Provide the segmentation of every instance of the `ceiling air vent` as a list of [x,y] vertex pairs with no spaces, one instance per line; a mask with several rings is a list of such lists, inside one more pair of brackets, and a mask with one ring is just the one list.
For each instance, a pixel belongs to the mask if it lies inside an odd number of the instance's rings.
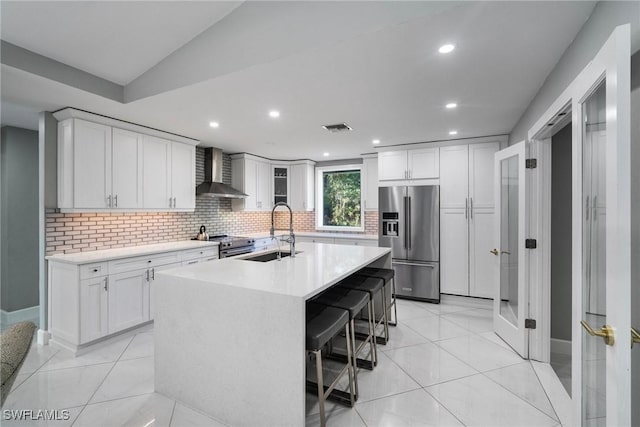
[[353,129],[345,123],[339,123],[341,124],[325,125],[322,127],[324,128],[330,132],[334,133],[338,132],[349,131]]

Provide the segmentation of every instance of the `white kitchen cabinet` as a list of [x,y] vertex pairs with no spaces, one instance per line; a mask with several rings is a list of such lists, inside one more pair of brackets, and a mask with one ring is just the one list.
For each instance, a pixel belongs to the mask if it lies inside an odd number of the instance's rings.
[[272,194],[271,201],[272,205],[279,202],[291,204],[290,196],[291,192],[290,187],[290,169],[288,164],[271,164],[271,182]]
[[362,182],[362,192],[364,203],[364,209],[371,211],[378,211],[378,161],[377,157],[363,157]]
[[391,180],[404,180],[433,179],[439,177],[439,148],[425,148],[421,149],[379,152],[378,156],[378,176],[380,181]]
[[112,128],[112,147],[111,180],[112,184],[111,195],[112,198],[110,207],[122,209],[135,209],[141,206],[142,183],[140,170],[141,166],[141,144],[142,135],[134,132],[116,128]]
[[340,238],[337,237],[333,239],[335,244],[339,244],[357,246],[378,246],[378,242],[376,240],[366,239],[360,239]]
[[108,329],[109,333],[114,333],[140,324],[149,320],[149,287],[150,273],[149,269],[114,274],[109,276],[108,291]]
[[270,163],[254,156],[242,154],[232,156],[232,186],[248,195],[245,199],[232,199],[232,207],[234,211],[263,211],[270,210],[272,206],[271,201],[271,168]]
[[441,293],[461,295],[469,295],[469,245],[468,220],[465,209],[441,209],[440,214],[440,263],[441,279],[440,281]]
[[63,212],[112,211],[172,211],[193,211],[195,207],[195,141],[173,135],[177,141],[161,138],[166,133],[72,109],[65,109],[54,114],[58,121],[58,206]]
[[493,244],[494,214],[493,180],[494,176],[494,154],[499,150],[499,143],[486,143],[444,147],[440,148],[441,248],[441,292],[459,295],[492,298],[495,282],[498,278],[495,263],[490,252]]
[[473,213],[473,218],[470,219],[469,246],[469,295],[477,297],[493,298],[496,283],[499,279],[498,270],[498,266],[495,260],[495,255],[489,251],[493,248],[494,230],[495,226],[494,211],[474,208]]
[[321,243],[328,243],[332,244],[336,242],[334,242],[334,238],[330,237],[301,236],[297,236],[296,239],[297,242]]
[[[150,268],[149,279],[149,320],[153,320],[155,316],[154,308],[155,304],[154,300],[155,288],[154,283],[156,279],[155,276],[156,273],[165,270],[181,266],[183,263],[178,262],[176,263],[168,264],[156,267]],[[215,249],[217,250],[217,246]]]
[[142,143],[142,153],[143,165],[142,169],[143,195],[143,208],[148,209],[154,209],[163,208],[169,211],[172,207],[172,200],[170,200],[170,192],[169,188],[170,184],[170,156],[171,142],[165,139],[144,135]]
[[302,163],[294,163],[290,165],[290,207],[295,211],[313,211],[315,203],[315,163],[310,161],[306,161]]
[[171,202],[173,210],[195,210],[195,147],[189,145],[176,142],[171,142]]
[[103,276],[82,280],[80,282],[80,342],[88,342],[100,338],[108,334],[108,276]]

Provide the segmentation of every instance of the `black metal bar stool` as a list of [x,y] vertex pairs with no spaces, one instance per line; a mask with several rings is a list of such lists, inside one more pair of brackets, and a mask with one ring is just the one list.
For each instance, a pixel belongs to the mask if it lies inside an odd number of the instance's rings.
[[395,281],[395,270],[386,268],[366,267],[355,273],[361,275],[379,278],[384,280],[384,285],[387,290],[387,297],[391,296],[387,309],[388,313],[393,308],[393,323],[390,319],[387,324],[396,327],[397,323],[396,288]]
[[[337,308],[309,302],[306,305],[306,346],[307,354],[314,354],[317,374],[317,384],[307,381],[307,389],[312,389],[317,386],[321,421],[322,427],[326,426],[325,405],[325,400],[331,395],[342,403],[352,407],[355,401],[354,386],[354,369],[352,363],[352,350],[349,315],[347,310]],[[322,358],[322,348],[344,328],[346,339],[347,363],[330,385],[325,386],[323,381]],[[344,373],[348,371],[349,381],[349,393],[334,389]]]
[[[341,287],[368,292],[372,305],[372,312],[374,320],[374,348],[376,348],[378,343],[385,345],[389,340],[387,307],[386,300],[386,294],[384,286],[384,280],[376,277],[371,277],[355,274],[338,283],[338,287]],[[382,313],[379,320],[376,314],[375,300],[379,294],[381,298],[381,305]],[[379,336],[375,330],[379,325],[383,325],[383,336]],[[377,352],[376,359],[377,361]]]
[[[353,364],[354,368],[360,366],[372,370],[376,362],[375,360],[373,336],[374,332],[373,327],[373,318],[371,301],[367,292],[345,288],[332,288],[314,298],[312,302],[328,306],[346,310],[349,312],[349,316],[351,336]],[[368,336],[358,345],[356,345],[355,328],[355,319],[365,307],[368,307]],[[358,354],[364,349],[368,342],[370,349],[370,353],[369,360],[358,358]],[[355,397],[357,401],[358,393],[357,369],[354,369]],[[334,358],[340,360],[345,360],[343,355],[328,354],[327,358]]]

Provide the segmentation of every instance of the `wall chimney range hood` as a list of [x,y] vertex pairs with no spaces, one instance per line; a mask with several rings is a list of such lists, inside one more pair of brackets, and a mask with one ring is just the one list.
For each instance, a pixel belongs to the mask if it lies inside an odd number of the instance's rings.
[[200,195],[208,197],[227,198],[246,198],[248,195],[222,182],[222,167],[223,157],[221,149],[213,148],[205,148],[205,157],[204,161],[205,175],[205,180],[196,187],[196,195]]

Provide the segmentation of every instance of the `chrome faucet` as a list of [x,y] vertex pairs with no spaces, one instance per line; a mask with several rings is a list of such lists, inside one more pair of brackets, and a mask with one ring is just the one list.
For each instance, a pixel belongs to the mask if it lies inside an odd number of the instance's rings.
[[289,210],[290,216],[289,233],[289,237],[284,241],[290,244],[290,256],[295,258],[295,237],[293,229],[293,218],[292,211],[290,207],[287,203],[283,202],[277,202],[272,209],[271,216],[271,223],[270,234],[273,240],[275,239],[274,214],[277,207],[282,206],[286,207]]

